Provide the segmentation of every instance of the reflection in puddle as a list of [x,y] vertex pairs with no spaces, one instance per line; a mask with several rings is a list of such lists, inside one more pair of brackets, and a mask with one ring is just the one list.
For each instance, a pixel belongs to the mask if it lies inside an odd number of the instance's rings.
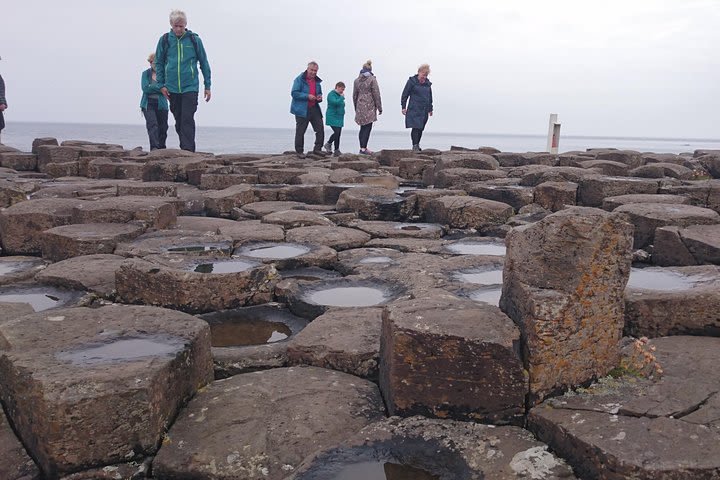
[[391,263],[392,261],[393,260],[389,257],[385,256],[376,256],[372,257],[368,257],[364,258],[359,261],[360,264],[376,264]]
[[242,254],[253,258],[274,259],[286,259],[296,257],[310,252],[310,248],[302,245],[292,244],[280,244],[278,245],[266,246],[244,249],[243,250]]
[[293,334],[291,330],[285,323],[258,319],[240,320],[235,320],[230,319],[223,321],[210,323],[211,329],[212,346],[217,347],[225,347],[255,345],[270,343],[274,343],[286,339]]
[[227,245],[219,244],[212,245],[192,245],[171,247],[167,249],[168,252],[183,253],[188,253],[209,252],[214,251],[226,253],[229,253],[230,249]]
[[493,286],[477,290],[469,294],[469,298],[475,301],[492,305],[499,306],[499,302],[501,297],[502,291],[502,286]]
[[157,338],[153,339],[139,338],[129,338],[125,339],[119,339],[110,343],[92,346],[69,352],[62,352],[57,356],[60,360],[69,361],[76,365],[91,365],[127,361],[146,357],[173,356],[184,348],[184,340],[177,338]]
[[334,476],[334,480],[438,480],[439,477],[421,469],[405,465],[395,463],[376,461],[378,462],[363,462],[349,465],[343,469]]
[[499,243],[483,242],[478,242],[476,243],[457,243],[445,246],[446,249],[454,253],[468,255],[485,255],[504,256],[506,253],[506,249],[505,245]]
[[503,283],[503,269],[496,269],[494,270],[481,271],[459,272],[455,274],[455,278],[463,282],[484,285],[494,285]]
[[378,305],[388,300],[389,296],[385,291],[376,288],[355,286],[356,287],[339,287],[316,291],[309,293],[306,297],[307,300],[320,305],[344,307],[362,307]]
[[194,269],[195,272],[202,273],[209,273],[218,274],[243,272],[255,266],[253,263],[240,260],[233,260],[229,261],[225,261],[199,264]]
[[280,271],[280,276],[283,278],[293,278],[301,280],[315,281],[332,279],[341,277],[341,273],[331,270],[329,270],[318,267],[309,267],[290,270],[284,270]]
[[627,287],[641,289],[661,291],[677,291],[688,290],[694,287],[697,283],[706,280],[710,279],[702,275],[685,275],[681,273],[673,271],[668,271],[658,268],[632,268],[631,270]]
[[39,286],[10,286],[0,289],[0,302],[25,303],[30,304],[35,312],[43,311],[49,309],[65,305],[81,297],[84,292],[67,290],[63,290],[47,286]]
[[2,262],[4,263],[0,263],[0,275],[4,275],[18,271],[22,269],[23,265],[20,263],[6,263]]

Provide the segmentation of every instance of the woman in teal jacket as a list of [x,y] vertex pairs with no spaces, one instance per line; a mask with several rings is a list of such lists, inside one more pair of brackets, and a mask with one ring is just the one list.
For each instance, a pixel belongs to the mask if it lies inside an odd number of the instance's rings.
[[160,90],[161,86],[157,81],[155,59],[155,54],[151,53],[148,58],[151,67],[143,72],[141,76],[141,87],[143,93],[140,106],[146,121],[146,126],[149,138],[150,150],[161,149],[166,148],[166,144],[168,125],[168,103],[166,98],[161,94]]
[[333,131],[333,133],[324,147],[327,154],[332,152],[331,144],[334,144],[334,156],[342,155],[339,148],[341,132],[344,125],[345,104],[344,91],[346,87],[343,82],[338,82],[333,91],[331,91],[327,98],[326,125],[330,126]]

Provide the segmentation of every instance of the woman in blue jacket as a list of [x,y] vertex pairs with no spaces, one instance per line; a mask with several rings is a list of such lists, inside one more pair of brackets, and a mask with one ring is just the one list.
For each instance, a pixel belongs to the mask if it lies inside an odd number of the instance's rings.
[[421,151],[419,144],[426,124],[429,117],[433,115],[433,100],[431,87],[432,83],[427,78],[430,72],[430,68],[428,64],[422,64],[418,69],[418,74],[410,77],[407,82],[401,96],[401,104],[402,112],[405,117],[406,128],[411,128],[412,151]]
[[164,95],[161,94],[160,86],[157,82],[155,58],[155,53],[151,53],[148,58],[151,67],[143,72],[141,76],[141,87],[143,93],[140,106],[143,112],[146,122],[146,126],[149,138],[150,150],[161,149],[166,148],[166,144],[168,125],[168,102]]

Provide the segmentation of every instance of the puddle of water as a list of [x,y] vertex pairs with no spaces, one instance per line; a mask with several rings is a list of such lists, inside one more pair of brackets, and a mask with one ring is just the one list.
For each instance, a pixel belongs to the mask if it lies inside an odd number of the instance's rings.
[[76,365],[88,366],[92,365],[128,361],[148,357],[172,356],[183,349],[185,341],[175,338],[156,339],[138,338],[126,338],[103,344],[90,346],[70,352],[63,352],[57,355],[60,360],[69,361]]
[[236,273],[245,271],[254,267],[256,265],[248,261],[236,260],[232,260],[230,261],[225,261],[206,263],[199,264],[194,268],[194,272],[203,273],[221,274],[226,273]]
[[482,243],[457,243],[445,246],[446,249],[454,253],[468,255],[487,255],[504,256],[506,253],[506,246],[498,243],[484,242]]
[[672,271],[664,271],[660,269],[644,268],[645,269],[632,268],[627,287],[641,289],[660,291],[680,291],[692,289],[697,283],[708,279],[701,275],[690,276]]
[[439,476],[434,475],[424,470],[410,466],[396,463],[377,461],[354,463],[344,468],[334,476],[334,480],[438,480]]
[[338,287],[315,291],[310,293],[306,296],[307,300],[320,305],[343,307],[362,307],[378,305],[384,302],[389,298],[386,292],[377,288],[354,286],[356,287]]
[[475,301],[492,305],[499,306],[499,302],[501,297],[502,291],[502,287],[499,286],[495,287],[490,287],[477,290],[469,294],[469,298]]
[[286,259],[296,257],[310,252],[310,248],[302,245],[292,244],[277,244],[279,245],[264,246],[244,249],[242,254],[253,258],[274,259]]
[[378,264],[391,263],[392,261],[393,260],[389,257],[385,256],[376,256],[372,257],[368,257],[364,258],[359,261],[360,264]]
[[31,305],[35,312],[37,312],[53,308],[61,305],[61,299],[55,295],[43,293],[11,293],[7,294],[0,294],[0,302],[27,303]]
[[494,270],[463,272],[459,272],[455,274],[455,278],[463,282],[484,285],[491,285],[502,284],[503,280],[503,269],[496,269]]
[[414,225],[405,225],[407,226],[403,226],[399,227],[400,230],[407,231],[418,231],[422,230],[422,228],[418,226]]
[[294,278],[302,280],[315,281],[332,279],[341,277],[340,273],[332,270],[328,270],[318,267],[308,267],[304,268],[291,270],[284,270],[280,271],[280,276],[283,278]]
[[212,347],[226,347],[255,345],[273,343],[286,339],[292,335],[292,331],[286,323],[269,321],[260,319],[234,320],[230,319],[223,321],[210,323]]
[[22,264],[18,263],[0,263],[0,276],[3,275],[10,274],[8,273],[13,273],[22,269]]
[[215,244],[217,245],[192,245],[172,247],[168,248],[166,251],[170,252],[181,253],[188,253],[205,252],[216,251],[221,252],[228,253],[230,249],[227,245]]

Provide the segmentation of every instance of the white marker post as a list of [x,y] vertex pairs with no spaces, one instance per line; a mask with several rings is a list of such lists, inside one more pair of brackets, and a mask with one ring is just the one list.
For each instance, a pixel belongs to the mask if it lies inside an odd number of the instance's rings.
[[560,133],[561,124],[557,122],[558,114],[550,114],[549,125],[547,145],[547,150],[549,153],[556,154],[558,153]]

